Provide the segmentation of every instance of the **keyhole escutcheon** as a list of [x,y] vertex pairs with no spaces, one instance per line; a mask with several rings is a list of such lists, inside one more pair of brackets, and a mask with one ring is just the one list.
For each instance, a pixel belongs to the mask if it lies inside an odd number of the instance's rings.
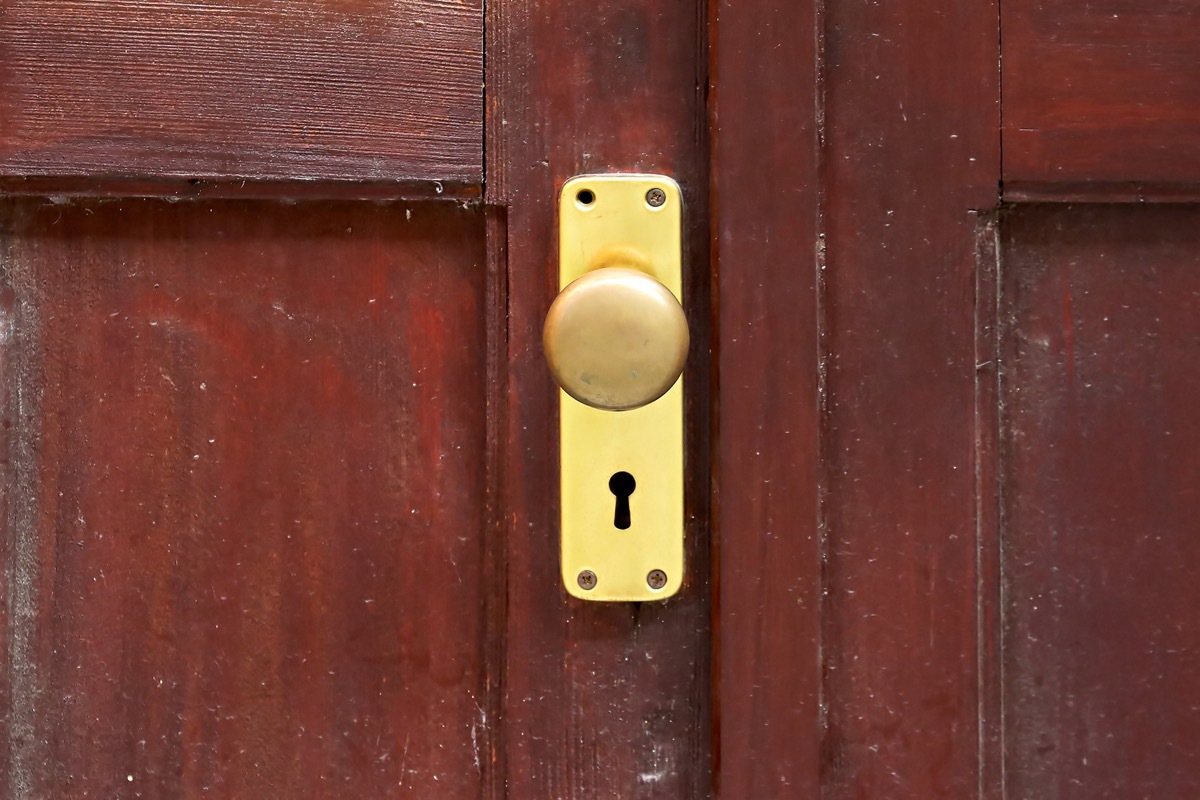
[[609,489],[615,496],[616,500],[613,525],[620,530],[628,530],[631,526],[631,516],[629,498],[636,489],[636,481],[630,473],[624,471],[620,471],[612,475],[609,482]]

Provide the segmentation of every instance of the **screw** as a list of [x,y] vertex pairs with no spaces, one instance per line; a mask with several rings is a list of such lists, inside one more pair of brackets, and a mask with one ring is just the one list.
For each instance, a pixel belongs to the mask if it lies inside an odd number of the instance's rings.
[[652,207],[660,207],[665,203],[666,195],[664,191],[660,188],[651,188],[646,194],[646,202]]
[[665,572],[659,569],[656,569],[649,572],[647,576],[647,582],[650,588],[657,590],[663,588],[668,580]]
[[597,585],[597,576],[592,570],[582,570],[577,577],[577,582],[580,587],[585,590],[591,590]]

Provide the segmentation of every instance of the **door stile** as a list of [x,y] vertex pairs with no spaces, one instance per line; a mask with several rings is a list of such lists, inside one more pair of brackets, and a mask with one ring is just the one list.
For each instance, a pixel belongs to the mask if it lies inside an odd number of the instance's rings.
[[824,209],[825,277],[828,332],[826,408],[822,429],[827,598],[822,650],[828,713],[824,791],[829,800],[865,796],[966,797],[979,793],[979,655],[976,437],[976,303],[978,211],[994,209],[1000,197],[998,4],[948,0],[879,4],[831,0],[825,6]]
[[819,135],[821,102],[819,2],[718,0],[712,6],[710,111],[712,128],[713,272],[718,299],[717,358],[721,395],[717,407],[715,514],[717,543],[714,670],[718,791],[721,798],[789,796],[816,797],[820,794],[822,733],[821,612],[824,603],[821,531],[819,521],[822,313],[820,298],[823,251]]
[[[492,0],[486,8],[485,201],[505,209],[507,281],[502,508],[507,569],[504,683],[499,736],[506,755],[504,782],[510,797],[705,797],[710,791],[709,660],[709,285],[707,215],[707,50],[704,3],[697,0],[532,3],[527,0]],[[688,310],[693,343],[686,372],[685,503],[686,580],[678,596],[663,603],[592,603],[566,598],[559,575],[557,390],[541,357],[541,325],[557,289],[556,208],[559,189],[573,174],[650,171],[669,175],[682,186],[684,201],[684,305]]]

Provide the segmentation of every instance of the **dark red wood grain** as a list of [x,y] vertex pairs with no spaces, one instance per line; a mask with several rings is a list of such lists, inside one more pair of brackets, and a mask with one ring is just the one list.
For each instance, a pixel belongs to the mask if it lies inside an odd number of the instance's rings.
[[478,183],[482,177],[482,5],[480,0],[295,0],[285,3],[262,0],[162,2],[155,0],[3,0],[0,4],[0,174],[109,177],[232,177],[290,179],[416,180]]
[[719,378],[716,502],[718,545],[715,651],[716,778],[721,798],[819,797],[821,729],[820,647],[821,567],[818,530],[819,328],[818,100],[818,39],[814,3],[791,0],[726,0],[713,5],[712,165],[714,278],[719,298],[718,332]]
[[[0,0],[0,521],[0,797],[745,798],[1189,798],[1200,794],[1195,567],[1197,492],[1200,212],[1184,205],[997,208],[1001,192],[1001,61],[1005,198],[1200,198],[1198,12],[1183,0],[1004,0],[984,0],[494,0],[236,0]],[[681,182],[685,201],[685,295],[694,346],[687,370],[687,566],[682,593],[665,603],[595,604],[567,598],[559,579],[557,391],[541,358],[541,325],[557,286],[555,198],[572,174],[663,171]]]
[[[707,194],[706,38],[702,5],[694,0],[512,1],[488,4],[487,200],[506,207],[507,315],[503,498],[508,575],[503,720],[508,798],[700,798],[709,795],[709,450]],[[686,579],[679,596],[664,603],[596,604],[567,598],[559,578],[557,390],[541,358],[541,326],[557,285],[556,205],[559,186],[574,173],[653,170],[674,176],[682,186],[685,205],[685,297],[694,348],[684,377],[687,397]]]
[[491,763],[482,747],[491,690],[485,647],[489,593],[499,584],[483,573],[486,549],[484,227],[481,211],[452,204],[85,201],[58,204],[29,198],[0,205],[4,274],[4,374],[6,599],[5,797],[476,797]]
[[974,458],[975,462],[977,553],[978,683],[980,696],[977,709],[979,730],[978,800],[1005,800],[1003,781],[1003,755],[1001,567],[999,478],[1000,406],[1000,311],[999,220],[1003,207],[987,214],[981,214],[976,239],[975,317],[976,321],[975,352],[976,385]]
[[1082,194],[1084,189],[1116,198],[1197,195],[1194,187],[1200,180],[1200,9],[1189,0],[1005,0],[1003,8],[1004,181],[1009,198],[1055,198]]
[[824,798],[966,798],[979,793],[980,719],[975,449],[977,210],[998,203],[999,143],[997,4],[973,0],[828,2],[824,9],[824,114],[821,229],[824,234],[822,363],[826,372],[821,450],[821,522],[825,552],[822,618],[823,702],[828,708],[822,786]]
[[0,176],[0,194],[11,196],[48,197],[161,197],[175,199],[368,200],[416,200],[456,198],[466,201],[476,200],[482,196],[482,184],[443,180],[366,180],[246,179],[224,178],[211,179],[189,178],[185,180],[175,178],[76,176],[19,176]]
[[1200,373],[1195,369],[1200,346],[1200,210],[1193,206],[1032,206],[1017,209],[1003,220],[1003,409],[1004,680],[1007,789],[1010,797],[1065,800],[1104,797],[1200,797],[1200,582],[1200,538],[1196,535],[1200,506]]

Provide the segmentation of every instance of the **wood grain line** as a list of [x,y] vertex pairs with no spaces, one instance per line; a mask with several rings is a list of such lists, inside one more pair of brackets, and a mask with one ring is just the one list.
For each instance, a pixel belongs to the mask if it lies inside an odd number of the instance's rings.
[[2,0],[0,14],[0,174],[11,176],[112,175],[130,178],[191,177],[333,180],[436,180],[478,184],[482,178],[482,0],[293,0],[287,3],[209,0]]

